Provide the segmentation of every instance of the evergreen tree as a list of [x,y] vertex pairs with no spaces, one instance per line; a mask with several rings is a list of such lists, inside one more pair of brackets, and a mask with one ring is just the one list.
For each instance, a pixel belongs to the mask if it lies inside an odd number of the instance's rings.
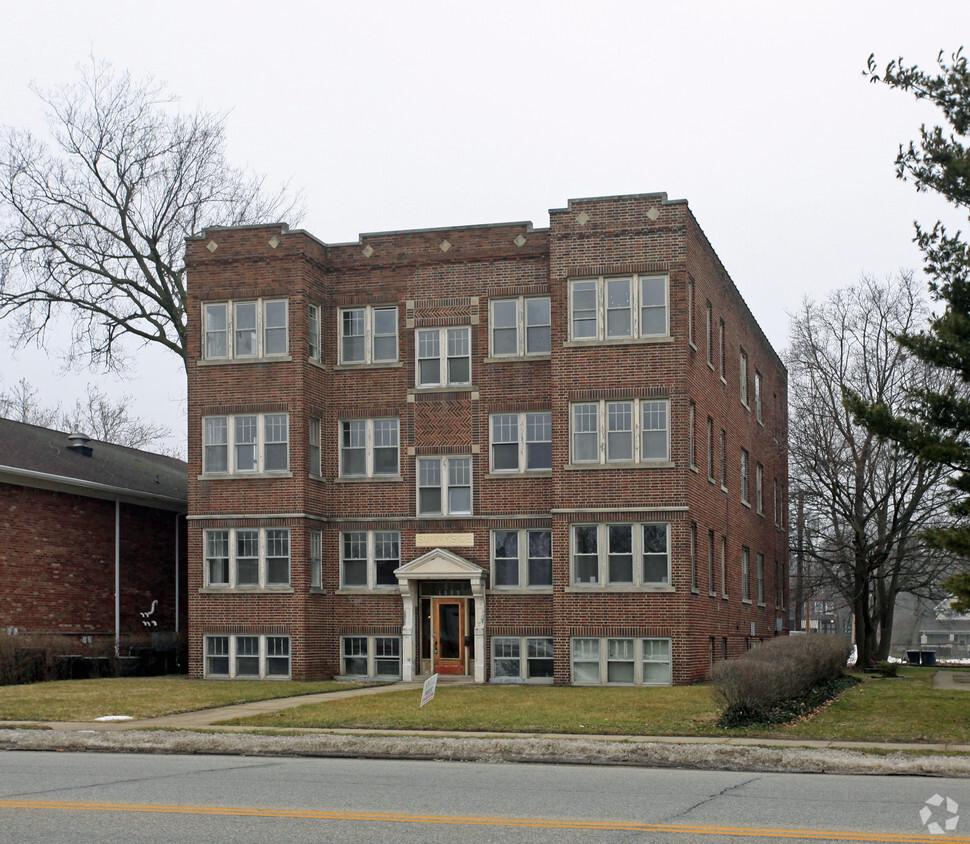
[[[942,305],[942,313],[931,321],[928,331],[901,334],[897,338],[903,347],[919,359],[953,376],[942,381],[950,385],[943,389],[924,388],[911,390],[904,414],[898,415],[884,404],[868,404],[857,395],[847,395],[847,404],[863,424],[921,457],[939,463],[951,473],[949,482],[960,495],[950,509],[951,519],[947,525],[928,531],[927,537],[932,544],[965,558],[970,557],[970,385],[970,249],[959,231],[952,235],[939,220],[930,229],[915,223],[915,241],[921,249],[932,296]],[[941,52],[938,58],[939,72],[927,73],[915,65],[907,66],[901,59],[890,62],[881,74],[872,55],[866,72],[871,81],[912,94],[918,100],[927,100],[941,110],[945,126],[921,127],[919,140],[900,147],[896,162],[896,177],[913,183],[919,192],[936,192],[955,207],[970,214],[970,149],[966,144],[970,121],[970,70],[961,48],[947,60]],[[956,575],[944,584],[970,605],[970,575]]]

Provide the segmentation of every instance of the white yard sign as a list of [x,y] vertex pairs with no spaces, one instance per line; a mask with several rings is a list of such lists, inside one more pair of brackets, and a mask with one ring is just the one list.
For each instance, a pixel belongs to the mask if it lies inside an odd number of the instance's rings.
[[419,708],[422,707],[433,699],[435,695],[438,674],[436,673],[428,678],[424,683],[422,696]]

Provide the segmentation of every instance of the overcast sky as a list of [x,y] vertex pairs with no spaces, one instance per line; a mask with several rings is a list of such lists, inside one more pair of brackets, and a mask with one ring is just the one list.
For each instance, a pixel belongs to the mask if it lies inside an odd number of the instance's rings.
[[[78,78],[77,66],[92,54],[139,75],[152,74],[189,107],[228,112],[229,159],[305,192],[307,212],[300,226],[327,243],[354,241],[360,232],[525,220],[547,227],[549,210],[577,197],[660,191],[685,199],[777,351],[786,346],[788,317],[806,296],[819,296],[868,272],[880,276],[921,265],[912,240],[912,220],[962,222],[935,196],[920,195],[893,177],[898,144],[917,136],[920,123],[938,120],[932,108],[866,80],[861,73],[873,51],[881,67],[897,55],[930,68],[941,48],[949,55],[968,39],[969,2],[757,2],[620,0],[536,2],[301,2],[282,4],[169,0],[163,3],[37,1],[5,6],[0,67],[0,123],[42,129],[42,107],[27,85],[46,87]],[[128,381],[86,372],[64,376],[57,358],[34,352],[12,354],[0,346],[0,388],[27,376],[49,400],[71,401],[89,381],[134,397],[135,414],[155,418],[174,429],[173,444],[184,439],[184,379],[173,354],[145,353]]]

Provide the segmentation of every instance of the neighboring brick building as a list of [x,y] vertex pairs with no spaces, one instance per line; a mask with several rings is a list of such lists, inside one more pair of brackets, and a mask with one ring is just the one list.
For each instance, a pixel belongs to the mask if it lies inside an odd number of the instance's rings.
[[3,533],[0,554],[0,634],[52,634],[83,638],[88,642],[122,639],[131,634],[174,632],[184,628],[186,616],[186,464],[180,460],[0,418],[0,527]]
[[570,683],[684,683],[705,678],[713,661],[738,655],[753,642],[786,631],[787,374],[684,202],[651,194],[576,200],[550,213],[549,229],[514,223],[361,235],[358,243],[331,246],[283,225],[213,229],[188,242],[189,554],[190,672],[196,676],[412,677],[438,671],[489,680]]

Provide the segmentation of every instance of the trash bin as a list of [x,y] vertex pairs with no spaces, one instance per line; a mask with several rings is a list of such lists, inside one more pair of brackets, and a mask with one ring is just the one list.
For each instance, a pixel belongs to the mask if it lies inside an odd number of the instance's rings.
[[920,650],[906,650],[907,660],[908,665],[920,665]]
[[936,666],[936,651],[921,651],[921,665],[926,666]]

